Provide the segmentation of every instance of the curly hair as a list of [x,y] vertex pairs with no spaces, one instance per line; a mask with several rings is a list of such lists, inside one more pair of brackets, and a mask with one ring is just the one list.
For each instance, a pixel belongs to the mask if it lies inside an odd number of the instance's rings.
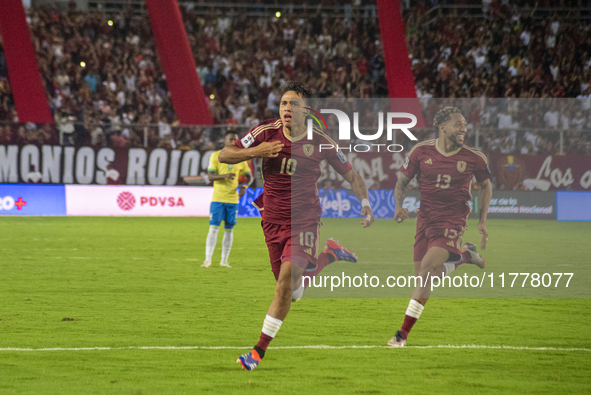
[[439,125],[447,121],[451,120],[450,114],[457,113],[461,113],[460,109],[456,107],[451,106],[447,106],[437,112],[434,118],[433,124],[436,129]]
[[295,93],[300,94],[304,98],[311,98],[313,94],[311,90],[299,82],[295,81],[286,81],[282,87],[281,85],[280,92],[280,98],[286,93],[290,91],[294,91]]

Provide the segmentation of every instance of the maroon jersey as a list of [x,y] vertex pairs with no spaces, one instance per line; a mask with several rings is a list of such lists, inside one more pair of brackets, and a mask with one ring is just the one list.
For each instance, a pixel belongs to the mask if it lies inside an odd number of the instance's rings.
[[455,151],[448,153],[443,152],[437,145],[437,138],[419,143],[412,148],[407,160],[401,169],[404,175],[411,179],[416,175],[419,182],[420,200],[419,218],[428,224],[454,223],[459,220],[465,221],[470,211],[470,207],[467,202],[473,198],[469,190],[474,175],[479,183],[491,178],[491,174],[485,155],[465,145]]
[[264,182],[264,193],[253,203],[261,210],[263,220],[270,223],[283,224],[301,223],[320,220],[321,208],[318,197],[317,182],[321,175],[320,162],[325,159],[339,174],[343,175],[353,169],[343,153],[336,150],[337,144],[322,131],[315,129],[311,140],[307,140],[307,133],[293,138],[284,134],[282,121],[278,118],[265,121],[235,142],[236,147],[243,148],[255,147],[263,142],[280,141],[284,146],[278,156],[274,158],[264,158],[262,164],[262,171]]

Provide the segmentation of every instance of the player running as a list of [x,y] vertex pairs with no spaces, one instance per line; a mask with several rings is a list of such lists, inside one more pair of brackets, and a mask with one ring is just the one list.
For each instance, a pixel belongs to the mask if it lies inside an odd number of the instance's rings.
[[448,106],[439,111],[434,117],[434,125],[439,131],[439,138],[425,141],[414,146],[401,170],[403,174],[398,181],[395,190],[395,220],[399,223],[410,217],[408,211],[402,207],[407,186],[414,177],[418,176],[421,205],[418,214],[414,250],[414,260],[415,276],[421,276],[421,283],[415,289],[407,309],[402,327],[388,343],[389,347],[405,347],[408,334],[420,315],[430,295],[430,277],[451,274],[461,263],[471,263],[482,269],[485,265],[484,260],[476,251],[476,247],[468,242],[460,252],[462,240],[470,210],[468,202],[472,197],[470,191],[471,182],[474,175],[479,186],[479,219],[478,230],[482,235],[480,249],[485,250],[488,234],[486,224],[488,207],[492,196],[491,175],[485,155],[463,144],[466,132],[466,121],[458,108]]
[[[256,368],[264,356],[270,342],[276,335],[291,306],[291,302],[299,300],[303,294],[302,274],[306,271],[306,276],[315,277],[325,266],[337,260],[358,261],[352,253],[333,240],[328,240],[321,254],[317,254],[321,209],[317,191],[317,182],[321,174],[320,164],[324,159],[351,184],[352,189],[362,204],[363,228],[373,224],[374,217],[369,204],[367,188],[363,180],[340,151],[335,150],[337,146],[332,139],[320,130],[314,130],[313,140],[308,140],[304,112],[305,101],[312,93],[298,82],[288,82],[282,89],[280,104],[280,119],[271,119],[254,128],[234,145],[223,148],[219,158],[222,162],[235,163],[256,157],[263,158],[262,169],[265,182],[263,194],[254,203],[262,213],[262,226],[269,253],[272,270],[276,280],[275,295],[265,319],[259,341],[252,351],[239,357],[238,361],[244,369],[251,370]],[[332,145],[332,149],[325,148]]]
[[[234,164],[229,164],[221,163],[218,159],[221,150],[213,153],[210,158],[208,169],[208,179],[214,183],[214,191],[212,201],[210,207],[210,218],[209,222],[210,226],[206,242],[206,257],[204,262],[200,267],[210,267],[213,253],[217,242],[217,238],[221,221],[224,221],[224,226],[225,230],[222,242],[221,267],[231,267],[228,262],[228,259],[233,241],[233,228],[236,224],[239,198],[243,196],[252,181],[249,165],[245,161]],[[233,146],[238,137],[235,131],[227,131],[224,142],[226,146]],[[241,175],[246,175],[246,182],[242,184],[239,193],[237,191],[239,184],[239,179]]]

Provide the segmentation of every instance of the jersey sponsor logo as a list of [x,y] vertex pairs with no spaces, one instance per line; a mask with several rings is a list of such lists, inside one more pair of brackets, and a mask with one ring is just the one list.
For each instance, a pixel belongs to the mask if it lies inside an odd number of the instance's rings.
[[428,159],[428,160],[423,163],[428,164],[432,165],[433,163],[431,158]]
[[407,158],[404,163],[403,166],[404,169],[407,169],[408,167],[409,162],[409,158]]
[[254,143],[254,138],[250,132],[247,134],[240,140],[242,144],[245,148],[247,148]]
[[453,241],[449,241],[451,242],[446,243],[447,245],[452,247],[456,247]]
[[467,166],[467,163],[464,161],[458,161],[457,164],[457,170],[461,173],[465,171]]
[[337,154],[337,156],[342,163],[348,162],[347,161],[347,159],[344,154],[340,151],[338,151]]
[[314,152],[314,146],[311,144],[305,144],[303,147],[303,151],[306,156],[310,157]]
[[305,253],[309,255],[312,255],[312,251],[309,247],[308,249],[305,249],[304,252]]

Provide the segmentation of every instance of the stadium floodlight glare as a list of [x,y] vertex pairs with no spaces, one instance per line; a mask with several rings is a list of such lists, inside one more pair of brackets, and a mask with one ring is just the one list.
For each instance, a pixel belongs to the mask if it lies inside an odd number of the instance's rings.
[[208,97],[212,100],[216,99],[215,98],[215,96],[216,95],[212,94]]
[[276,17],[279,18],[281,17],[281,12],[279,11],[278,10],[275,14]]
[[84,68],[86,65],[87,64],[83,61],[81,61],[80,64],[80,66]]
[[108,20],[108,22],[107,22],[109,26],[113,26],[113,21],[112,20]]

